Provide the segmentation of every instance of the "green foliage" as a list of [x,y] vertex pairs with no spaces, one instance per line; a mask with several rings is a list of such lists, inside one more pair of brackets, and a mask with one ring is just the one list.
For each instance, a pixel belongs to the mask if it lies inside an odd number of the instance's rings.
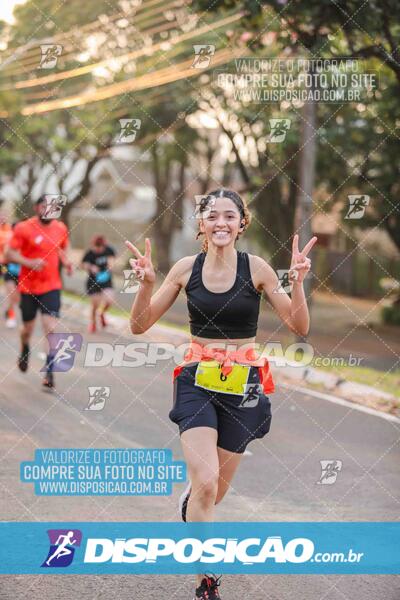
[[[263,48],[260,32],[275,32],[276,49],[278,54],[304,55],[304,50],[309,49],[315,57],[333,58],[339,56],[356,57],[367,61],[364,66],[365,72],[376,72],[379,76],[379,90],[361,105],[353,103],[342,105],[318,104],[318,146],[316,172],[316,186],[323,185],[331,196],[322,208],[327,211],[336,200],[347,202],[346,195],[354,193],[371,195],[371,206],[362,220],[344,222],[346,226],[383,227],[400,250],[400,212],[399,207],[398,158],[400,150],[400,138],[398,131],[400,112],[398,101],[400,90],[400,62],[398,49],[400,45],[400,3],[396,0],[372,0],[361,6],[358,0],[327,1],[315,0],[246,0],[242,2],[227,0],[206,1],[196,0],[191,4],[196,10],[222,12],[236,7],[249,15],[235,26],[238,33],[247,31],[251,38],[248,46],[258,55],[271,57],[271,47]],[[257,38],[257,44],[252,43]]]
[[80,0],[68,0],[68,2],[60,2],[57,0],[40,0],[40,4],[32,0],[28,0],[25,4],[17,5],[14,11],[15,23],[13,40],[16,46],[24,44],[33,38],[38,40],[56,35],[62,32],[67,32],[72,28],[78,26],[78,27],[96,20],[99,15],[115,13],[119,10],[118,6],[108,0],[96,0],[96,2],[83,2]]
[[386,306],[382,308],[382,319],[385,324],[400,326],[400,304],[395,304],[391,306]]
[[352,193],[370,195],[370,204],[363,219],[343,221],[346,227],[378,227],[385,228],[396,246],[400,249],[400,216],[398,170],[397,157],[400,152],[400,137],[396,131],[400,117],[400,110],[397,100],[399,88],[388,68],[381,69],[380,82],[381,91],[375,97],[359,105],[350,104],[340,107],[336,105],[321,105],[319,115],[322,125],[319,131],[319,151],[317,159],[317,183],[324,183],[331,196],[325,207],[326,211],[335,201],[342,200],[344,204],[343,215],[347,212],[347,195]]

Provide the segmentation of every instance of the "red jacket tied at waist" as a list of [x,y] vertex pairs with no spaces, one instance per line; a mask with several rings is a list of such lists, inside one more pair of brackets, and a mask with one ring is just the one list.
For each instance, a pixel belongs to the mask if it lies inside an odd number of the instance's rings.
[[260,379],[265,394],[273,393],[275,389],[270,367],[266,357],[261,357],[257,358],[253,347],[245,347],[234,351],[230,351],[220,348],[205,347],[198,343],[192,342],[189,348],[186,350],[183,363],[175,368],[173,374],[173,380],[179,374],[185,365],[206,360],[215,360],[220,364],[222,373],[227,376],[232,370],[234,362],[235,363],[258,367],[259,371]]

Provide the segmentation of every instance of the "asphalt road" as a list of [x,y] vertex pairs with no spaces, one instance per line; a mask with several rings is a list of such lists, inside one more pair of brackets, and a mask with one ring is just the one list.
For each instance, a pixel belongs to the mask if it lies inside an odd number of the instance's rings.
[[[49,447],[171,447],[175,459],[182,459],[177,428],[167,419],[172,400],[172,359],[156,367],[134,369],[125,367],[83,368],[84,351],[79,352],[71,372],[57,374],[57,394],[44,393],[40,387],[42,361],[35,352],[42,350],[38,328],[35,339],[36,347],[28,374],[19,373],[15,365],[17,353],[17,333],[1,326],[0,367],[0,500],[2,521],[178,521],[177,502],[183,485],[176,485],[172,497],[56,497],[34,496],[32,485],[19,482],[19,465],[22,460],[32,460],[35,449]],[[373,416],[300,393],[280,388],[272,397],[273,417],[271,432],[267,437],[249,445],[251,454],[244,456],[231,490],[217,510],[216,519],[222,521],[393,521],[399,519],[400,497],[399,449],[400,423]],[[31,576],[1,576],[0,581],[0,599],[108,599],[193,599],[193,576],[46,576]],[[399,576],[338,575],[322,576],[226,576],[220,589],[223,600],[377,600],[400,600],[400,580]],[[88,401],[88,388],[92,385],[110,386],[110,396],[102,411],[85,411]],[[341,459],[342,469],[334,485],[316,485],[321,473],[320,460]],[[62,321],[74,331],[84,333],[84,346],[88,339],[83,323]],[[104,333],[89,337],[93,340],[115,342],[115,335]],[[120,344],[133,340],[120,338]]]

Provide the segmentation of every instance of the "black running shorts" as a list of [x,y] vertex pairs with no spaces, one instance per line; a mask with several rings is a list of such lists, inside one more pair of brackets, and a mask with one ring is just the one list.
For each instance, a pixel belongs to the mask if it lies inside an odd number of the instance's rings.
[[17,285],[18,285],[18,276],[19,275],[15,276],[8,271],[4,273],[4,281],[6,282],[11,281]]
[[60,290],[53,290],[39,295],[27,294],[21,293],[20,298],[20,305],[23,322],[28,322],[34,320],[38,309],[43,314],[50,315],[55,317],[59,316],[61,301],[61,295]]
[[174,378],[174,398],[173,407],[169,414],[170,420],[179,425],[180,434],[191,428],[205,426],[217,429],[218,435],[217,447],[236,453],[243,453],[248,443],[255,439],[264,437],[270,431],[271,417],[271,404],[269,398],[262,392],[258,367],[250,367],[248,382],[253,393],[244,396],[211,391],[194,385],[197,362],[183,367],[179,374]]

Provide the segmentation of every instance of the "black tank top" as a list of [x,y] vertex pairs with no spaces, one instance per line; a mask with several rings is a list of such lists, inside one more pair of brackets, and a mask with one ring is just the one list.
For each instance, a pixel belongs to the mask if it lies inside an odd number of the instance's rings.
[[205,338],[238,339],[252,337],[256,335],[260,303],[261,292],[257,291],[252,282],[248,254],[244,252],[237,251],[237,269],[236,278],[232,288],[226,292],[216,293],[209,291],[204,285],[202,279],[202,270],[206,254],[202,252],[198,254],[195,260],[190,278],[185,288],[187,297],[191,334]]

